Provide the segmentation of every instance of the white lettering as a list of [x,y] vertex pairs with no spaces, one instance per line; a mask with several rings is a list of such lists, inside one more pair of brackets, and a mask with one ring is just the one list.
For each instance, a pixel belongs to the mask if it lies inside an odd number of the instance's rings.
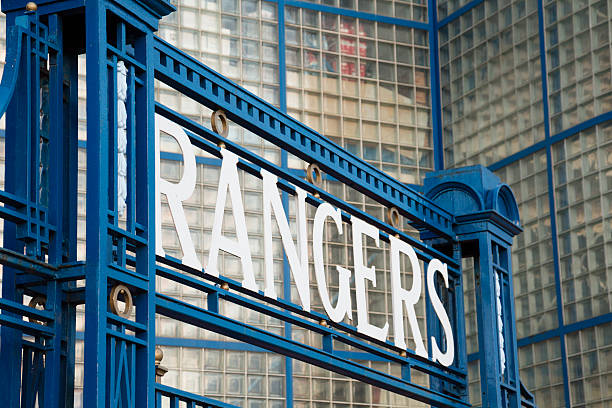
[[[412,247],[394,236],[390,236],[391,268],[392,308],[395,341],[395,345],[403,349],[407,348],[404,336],[403,313],[403,304],[405,303],[408,318],[412,333],[416,346],[416,354],[427,358],[427,353],[419,328],[415,310],[415,305],[419,300],[421,292],[421,270],[416,253]],[[408,256],[411,265],[412,273],[412,286],[409,292],[401,287],[400,262],[400,252]]]
[[442,274],[445,284],[445,288],[449,287],[447,264],[437,259],[432,259],[429,263],[427,270],[427,284],[429,296],[433,307],[436,314],[440,320],[446,339],[446,352],[442,353],[438,345],[434,336],[431,336],[432,358],[434,362],[438,361],[445,366],[449,366],[453,363],[454,357],[454,339],[449,318],[440,299],[435,289],[434,278],[436,271]]
[[323,258],[323,236],[326,217],[330,217],[335,223],[340,235],[342,235],[342,224],[341,213],[339,209],[334,210],[333,206],[328,203],[322,203],[317,209],[314,220],[313,231],[313,252],[315,275],[319,294],[326,312],[332,321],[337,322],[341,322],[346,314],[350,320],[352,320],[350,286],[350,281],[351,271],[338,265],[335,266],[339,274],[339,291],[337,303],[335,308],[332,306],[326,280]]
[[[211,241],[212,240],[206,272],[219,277],[218,264],[219,249],[241,258],[244,279],[242,283],[244,287],[253,290],[258,290],[254,275],[250,249],[249,245],[244,211],[237,168],[238,156],[222,147],[221,152],[223,157],[220,175]],[[228,189],[231,197],[233,217],[235,224],[237,240],[232,240],[222,235],[222,226]]]
[[277,187],[277,176],[263,169],[261,173],[263,180],[263,208],[264,242],[265,278],[266,282],[265,295],[275,299],[277,296],[274,283],[272,245],[272,214],[273,212],[280,232],[283,246],[297,289],[304,310],[310,311],[310,296],[307,243],[306,220],[306,192],[296,187],[297,197],[297,216],[298,234],[297,241],[299,249],[299,253],[292,238],[289,226]]
[[[190,198],[194,191],[196,180],[196,165],[194,152],[191,144],[184,130],[177,124],[160,115],[156,114],[155,123],[155,148],[156,152],[155,171],[157,180],[156,187],[156,253],[161,256],[165,256],[162,243],[161,212],[161,193],[166,195],[183,254],[182,263],[190,267],[201,270],[202,266],[196,255],[194,246],[183,208],[182,202]],[[172,137],[178,142],[183,154],[183,176],[178,184],[172,183],[162,178],[160,174],[160,140],[162,131]]]
[[357,330],[362,333],[381,341],[385,341],[388,333],[388,322],[381,328],[370,324],[368,320],[368,312],[366,295],[365,280],[370,280],[375,288],[376,286],[375,266],[368,267],[364,264],[362,235],[366,235],[374,239],[377,246],[379,246],[379,230],[375,227],[355,217],[351,217],[353,241],[353,249],[355,276],[357,311],[358,321],[357,326]]
[[[157,179],[155,195],[156,237],[156,254],[165,256],[162,243],[161,196],[165,194],[183,254],[182,264],[200,270],[202,266],[197,256],[182,203],[189,199],[195,191],[197,170],[194,151],[186,131],[177,124],[156,114],[155,129],[155,174]],[[295,186],[297,234],[297,242],[293,240],[288,217],[278,187],[278,176],[261,168],[263,188],[263,211],[265,296],[277,299],[274,277],[272,216],[276,221],[284,250],[303,309],[310,312],[311,304],[306,202],[307,192]],[[258,291],[252,261],[238,171],[239,156],[221,147],[222,160],[212,229],[211,244],[206,272],[219,277],[219,250],[240,258],[243,276],[242,286],[253,291]],[[392,307],[392,316],[395,346],[406,350],[404,316],[406,312],[417,355],[427,358],[428,354],[419,326],[415,308],[420,299],[423,283],[422,270],[417,254],[411,245],[397,237],[389,235]],[[316,209],[313,222],[312,239],[313,263],[317,288],[324,309],[332,322],[340,323],[346,317],[352,321],[351,270],[335,264],[338,275],[338,297],[336,303],[330,296],[324,259],[324,235],[328,216],[333,221],[339,235],[343,234],[342,211],[323,201]],[[369,323],[367,291],[368,280],[376,288],[376,270],[364,258],[364,235],[374,239],[376,246],[380,247],[380,232],[375,226],[355,217],[351,217],[357,318],[357,331],[380,341],[386,341],[389,333],[389,322],[385,321],[383,328]],[[445,339],[440,346],[435,336],[430,337],[431,359],[445,366],[453,365],[455,350],[451,321],[435,288],[435,275],[438,271],[444,279],[445,288],[449,288],[448,265],[437,259],[430,259],[426,273],[426,288],[434,311],[440,322]],[[175,183],[161,178],[160,138],[162,133],[174,138],[182,150],[183,174],[179,182]],[[231,239],[225,236],[222,230],[228,193],[230,197],[236,236]],[[402,287],[401,253],[408,257],[412,275],[412,284],[409,291]]]

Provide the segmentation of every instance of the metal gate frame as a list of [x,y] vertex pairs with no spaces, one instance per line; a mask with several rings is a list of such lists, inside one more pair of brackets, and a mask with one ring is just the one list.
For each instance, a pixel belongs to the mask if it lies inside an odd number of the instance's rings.
[[[532,396],[521,386],[518,371],[510,250],[513,237],[520,232],[517,204],[509,187],[481,166],[427,174],[422,191],[417,191],[393,179],[154,35],[159,19],[174,9],[164,0],[46,0],[37,5],[20,0],[3,1],[1,10],[7,14],[7,60],[0,88],[0,113],[6,115],[6,184],[0,195],[0,216],[5,220],[4,243],[0,251],[3,274],[0,322],[0,365],[7,372],[16,373],[0,383],[0,391],[10,406],[72,406],[74,381],[75,305],[86,304],[84,406],[140,407],[158,405],[166,398],[173,408],[183,401],[188,406],[220,407],[228,405],[156,383],[155,314],[160,314],[259,346],[438,407],[469,407],[461,258],[473,255],[476,264],[480,367],[483,407],[534,406]],[[185,128],[192,144],[220,158],[223,148],[240,156],[239,168],[254,175],[265,169],[280,177],[279,186],[289,195],[297,186],[309,192],[308,203],[318,205],[323,199],[341,209],[346,221],[355,215],[380,229],[382,240],[394,235],[413,246],[426,263],[435,256],[448,264],[451,283],[443,298],[457,336],[455,362],[448,368],[388,342],[372,341],[347,324],[330,322],[324,314],[306,311],[285,300],[272,300],[236,282],[185,266],[180,260],[155,254],[155,113],[170,119]],[[324,172],[387,207],[395,209],[421,231],[422,242],[336,198],[315,185],[267,161],[155,101],[154,80],[161,81],[208,108],[225,111],[228,119],[305,161],[317,164]],[[78,54],[87,54],[87,261],[76,262]],[[322,335],[322,348],[311,347],[228,318],[219,313],[219,302],[232,302]],[[341,342],[402,366],[399,378],[353,362],[334,352],[333,342]],[[204,309],[155,292],[155,276],[162,276],[206,293],[209,302]],[[427,333],[441,341],[442,330],[428,301]],[[409,375],[414,368],[430,376],[430,388],[413,383]],[[118,96],[118,70],[125,76],[125,95]],[[115,307],[119,296],[129,304],[125,311]],[[118,111],[118,99],[122,100],[127,116]],[[118,155],[123,155],[127,164],[124,172]],[[130,316],[129,302],[135,306],[135,316]],[[126,142],[119,142],[121,132],[127,136]],[[125,202],[125,218],[119,215]]]

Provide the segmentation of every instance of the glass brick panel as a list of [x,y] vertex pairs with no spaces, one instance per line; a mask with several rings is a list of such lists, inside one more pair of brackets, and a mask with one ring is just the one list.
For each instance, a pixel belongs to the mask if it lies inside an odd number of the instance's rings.
[[612,270],[612,122],[606,122],[553,145],[554,179],[557,220],[557,227],[565,322],[570,323],[609,313],[612,293],[610,278]]
[[561,350],[559,338],[553,338],[549,340],[529,345],[519,348],[519,363],[521,380],[530,392],[534,394],[536,404],[543,407],[560,408],[566,406],[564,398],[563,369],[561,357]]
[[527,157],[507,166],[495,173],[512,188],[518,203],[523,232],[516,237],[512,249],[513,278],[515,301],[515,311],[517,326],[517,335],[519,339],[558,327],[557,309],[550,215],[547,174],[547,161],[544,149]]
[[[429,75],[429,55],[426,31],[286,6],[286,18],[287,104],[289,114],[401,181],[407,183],[420,183],[425,173],[433,168],[433,153]],[[300,163],[289,159],[289,167],[302,168]]]
[[612,322],[594,327],[585,329],[566,335],[566,345],[568,358],[569,384],[571,403],[572,407],[580,408],[587,407],[604,407],[612,405],[612,394],[611,390],[612,376]]
[[519,0],[508,2],[494,0],[483,3],[442,28],[439,34],[441,96],[445,163],[447,167],[477,164],[489,165],[543,139],[544,133],[537,5],[534,1]]
[[586,2],[585,1],[545,1],[546,49],[551,130],[553,135],[595,116],[612,110],[611,28],[612,4],[606,0]]

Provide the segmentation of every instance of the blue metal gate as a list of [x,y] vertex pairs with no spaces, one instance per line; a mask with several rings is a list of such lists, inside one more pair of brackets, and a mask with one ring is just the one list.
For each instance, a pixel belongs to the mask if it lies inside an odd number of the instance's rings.
[[[6,182],[0,194],[0,216],[4,221],[4,241],[0,251],[2,274],[0,366],[7,375],[0,385],[7,407],[72,406],[74,385],[75,307],[85,304],[85,343],[84,405],[120,407],[180,405],[222,408],[226,404],[159,384],[155,372],[164,373],[156,360],[155,315],[162,315],[270,350],[438,407],[469,407],[461,258],[475,257],[482,400],[485,407],[534,406],[532,397],[521,386],[518,369],[510,255],[511,239],[521,231],[516,204],[510,188],[481,166],[429,174],[419,192],[386,175],[154,35],[159,19],[174,9],[163,0],[86,0],[42,1],[37,5],[16,0],[1,3],[7,18],[7,60],[0,88],[0,112],[6,117]],[[334,205],[344,222],[360,220],[374,227],[381,242],[400,241],[414,248],[415,255],[427,265],[438,259],[449,271],[426,296],[428,351],[411,350],[384,339],[373,339],[354,326],[290,302],[290,296],[272,298],[261,291],[179,259],[156,252],[156,118],[164,118],[183,129],[190,145],[218,159],[234,158],[236,168],[257,178],[273,174],[286,200],[302,191],[309,206]],[[78,55],[86,54],[87,82],[87,190],[86,261],[76,261]],[[311,165],[308,177],[299,177],[228,139],[224,129],[229,120]],[[224,316],[219,307],[225,301],[315,332],[323,346],[314,347]],[[153,83],[157,80],[216,112],[212,131],[155,100]],[[317,184],[322,172],[390,209],[388,219],[380,220],[330,194]],[[365,366],[334,352],[338,342],[401,366],[401,376],[394,376]],[[155,277],[162,277],[206,294],[207,305],[202,308],[156,292]],[[447,312],[454,335],[452,365],[443,365],[433,357],[433,345],[449,346],[432,294]],[[421,241],[406,233],[398,222],[403,217],[421,232]],[[429,386],[421,386],[410,379],[414,369],[429,376]]]

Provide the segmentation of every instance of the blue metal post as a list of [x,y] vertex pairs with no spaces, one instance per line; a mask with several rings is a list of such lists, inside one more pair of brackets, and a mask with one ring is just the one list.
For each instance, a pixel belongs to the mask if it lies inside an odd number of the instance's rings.
[[[151,406],[155,404],[154,384],[155,380],[155,211],[154,188],[155,184],[154,107],[154,63],[153,34],[161,17],[174,9],[170,4],[161,0],[145,1],[87,1],[85,7],[87,75],[87,261],[84,406],[88,407],[107,406],[117,407]],[[119,117],[125,111],[126,163],[126,206],[123,211],[118,204],[119,161],[118,157]],[[120,288],[124,296],[131,295],[136,309],[135,317],[119,315],[109,307],[109,288]],[[119,63],[125,66],[126,95],[121,112],[118,107]]]
[[434,172],[427,175],[424,184],[425,195],[455,215],[455,231],[465,256],[475,256],[477,314],[482,401],[482,407],[520,407],[522,401],[533,403],[531,396],[523,395],[519,377],[512,278],[510,259],[510,251],[513,237],[521,232],[517,203],[509,187],[500,182],[499,178],[481,165],[465,168]]

